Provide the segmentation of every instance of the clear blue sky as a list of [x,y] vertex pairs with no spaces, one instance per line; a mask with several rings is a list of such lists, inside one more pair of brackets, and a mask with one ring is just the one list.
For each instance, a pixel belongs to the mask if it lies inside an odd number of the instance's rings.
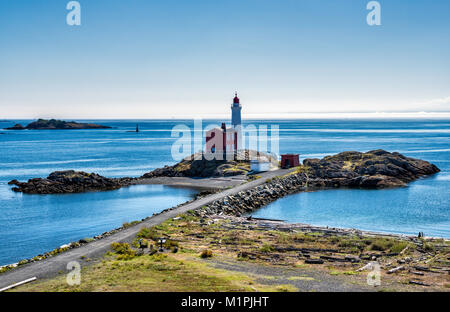
[[288,116],[316,112],[320,113],[450,111],[450,0],[381,0],[381,26],[367,26],[367,0],[81,0],[81,26],[67,26],[66,21],[66,0],[0,0],[0,118],[28,118],[45,117],[68,118],[142,118],[228,115],[234,91],[238,91],[247,116],[265,115],[269,118],[283,112]]

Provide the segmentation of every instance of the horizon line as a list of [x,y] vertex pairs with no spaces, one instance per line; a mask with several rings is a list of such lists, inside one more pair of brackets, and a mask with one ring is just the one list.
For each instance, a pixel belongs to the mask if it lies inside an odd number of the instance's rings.
[[[360,113],[295,113],[257,114],[246,114],[248,118],[243,118],[243,120],[264,120],[283,119],[287,120],[292,119],[384,119],[388,118],[403,119],[426,118],[450,118],[450,112],[425,112],[382,112]],[[75,116],[71,117],[57,116],[19,117],[0,117],[0,121],[28,120],[45,119],[76,120],[175,120],[198,119],[229,119],[229,114],[209,114],[204,116],[194,115],[186,115],[182,116],[172,115],[162,115],[146,118],[130,116],[131,117],[107,116],[103,117],[97,116]]]

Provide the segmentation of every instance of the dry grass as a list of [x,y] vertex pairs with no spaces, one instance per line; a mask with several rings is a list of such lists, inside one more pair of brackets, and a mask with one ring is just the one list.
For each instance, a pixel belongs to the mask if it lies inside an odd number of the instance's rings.
[[77,286],[70,286],[66,283],[65,275],[57,278],[30,284],[19,287],[15,291],[82,292],[117,292],[124,291],[151,292],[160,291],[164,292],[183,291],[223,291],[227,292],[242,291],[275,291],[296,290],[287,285],[282,289],[278,289],[279,285],[272,286],[262,285],[256,282],[249,276],[229,271],[212,268],[206,264],[196,260],[187,254],[156,254],[151,256],[147,255],[138,256],[126,261],[110,259],[83,269],[81,275],[81,284]]
[[[263,265],[274,265],[304,270],[317,270],[346,279],[365,283],[366,272],[356,271],[375,257],[382,267],[382,281],[389,289],[412,290],[421,290],[423,286],[410,285],[408,281],[412,279],[420,280],[433,286],[426,289],[449,291],[449,274],[424,272],[423,277],[413,274],[414,269],[406,269],[394,274],[386,274],[388,270],[399,265],[399,261],[409,258],[409,262],[401,264],[408,267],[419,266],[428,268],[439,267],[449,268],[450,264],[448,260],[450,247],[448,241],[430,240],[412,242],[398,239],[372,236],[344,235],[335,235],[321,232],[285,231],[264,227],[260,227],[256,221],[242,223],[242,219],[224,217],[202,220],[186,213],[180,219],[167,221],[155,227],[141,229],[136,239],[140,238],[150,240],[165,237],[170,241],[177,243],[178,252],[138,256],[125,245],[116,246],[116,254],[106,256],[102,262],[83,269],[81,286],[72,287],[67,285],[63,276],[55,279],[19,287],[18,291],[256,291],[277,291],[296,290],[287,285],[259,285],[252,276],[231,271],[217,269],[210,266],[209,261],[229,259],[252,262]],[[312,265],[304,263],[307,258],[318,258],[322,256],[333,257],[343,259],[347,256],[362,258],[358,263],[325,261],[324,265]]]

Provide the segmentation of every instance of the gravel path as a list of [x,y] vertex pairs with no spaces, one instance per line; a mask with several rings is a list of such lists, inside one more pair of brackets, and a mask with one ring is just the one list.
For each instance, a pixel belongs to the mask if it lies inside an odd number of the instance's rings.
[[268,285],[278,285],[289,284],[295,286],[300,292],[358,292],[377,291],[378,289],[365,284],[361,277],[341,276],[331,275],[323,271],[319,270],[289,267],[284,267],[232,260],[224,261],[213,259],[206,261],[214,267],[231,271],[247,274],[254,277],[257,282]]
[[[112,242],[131,242],[141,227],[146,226],[148,227],[157,225],[168,219],[175,217],[179,214],[184,213],[190,210],[197,209],[214,201],[223,197],[247,190],[262,184],[268,179],[285,174],[294,169],[281,169],[259,174],[261,178],[208,196],[187,204],[181,206],[177,208],[152,217],[141,223],[104,238],[57,255],[40,261],[27,264],[1,274],[0,275],[0,288],[34,277],[38,279],[54,277],[60,272],[67,272],[66,265],[72,261],[78,261],[82,266],[90,263],[83,259],[97,259],[104,255],[105,252],[109,250]],[[195,178],[193,182],[191,186],[195,186]]]

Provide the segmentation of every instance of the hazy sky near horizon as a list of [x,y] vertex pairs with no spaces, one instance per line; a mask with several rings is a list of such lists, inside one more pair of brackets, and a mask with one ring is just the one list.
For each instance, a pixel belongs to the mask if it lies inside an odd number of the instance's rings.
[[238,91],[243,107],[244,116],[266,115],[270,117],[282,114],[287,117],[309,113],[434,112],[450,112],[450,0],[397,0],[381,1],[381,26],[368,26],[366,22],[368,0],[339,1],[329,0],[81,0],[81,26],[67,26],[66,20],[68,0],[1,0],[0,5],[0,118],[140,118],[229,116],[234,90]]

